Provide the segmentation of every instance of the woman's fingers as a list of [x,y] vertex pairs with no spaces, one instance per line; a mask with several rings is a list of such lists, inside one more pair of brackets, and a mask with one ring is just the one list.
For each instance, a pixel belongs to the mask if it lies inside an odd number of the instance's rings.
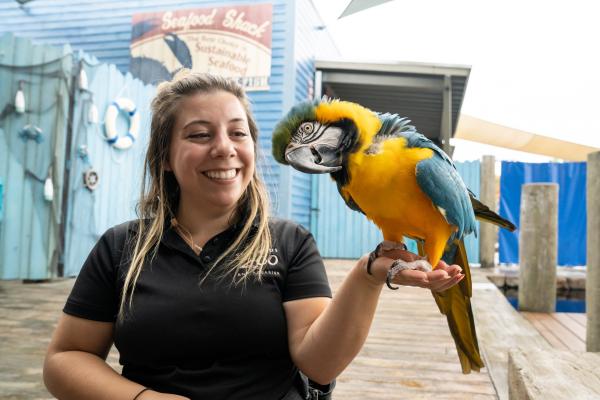
[[446,270],[441,269],[437,269],[427,273],[427,278],[428,276],[429,281],[437,281],[445,279],[451,276],[450,275]]
[[434,288],[430,289],[436,292],[442,292],[450,288],[458,283],[464,278],[464,274],[460,274],[453,277],[452,277],[447,281]]
[[403,270],[397,273],[392,281],[393,283],[402,285],[422,287],[426,288],[430,284],[426,273],[422,271],[418,270],[414,270],[406,269],[408,270]]
[[[400,285],[413,286],[429,289],[433,291],[440,292],[446,290],[460,282],[464,277],[461,267],[455,264],[449,265],[441,260],[433,271],[426,272],[419,270],[408,269],[399,271],[392,279],[392,283]],[[385,276],[391,265],[394,260],[401,259],[409,262],[421,259],[421,257],[413,253],[404,250],[396,249],[384,251],[373,263],[372,267],[373,271],[380,270],[381,275]]]
[[432,283],[431,289],[438,292],[446,290],[456,284],[465,277],[462,273],[462,269],[457,265],[448,266],[447,264],[443,263],[442,265],[438,264],[438,269],[431,272],[429,278]]

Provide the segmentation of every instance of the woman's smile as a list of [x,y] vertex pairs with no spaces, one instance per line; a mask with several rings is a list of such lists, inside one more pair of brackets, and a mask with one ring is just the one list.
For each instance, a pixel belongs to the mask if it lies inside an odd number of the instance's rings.
[[217,169],[205,171],[202,174],[212,180],[223,182],[227,182],[232,181],[238,176],[240,169],[233,168],[231,169]]

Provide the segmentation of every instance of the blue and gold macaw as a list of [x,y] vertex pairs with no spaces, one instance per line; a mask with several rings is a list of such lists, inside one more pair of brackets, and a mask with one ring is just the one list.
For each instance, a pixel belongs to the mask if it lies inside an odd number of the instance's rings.
[[472,293],[469,266],[463,241],[464,236],[475,231],[475,217],[514,230],[514,225],[499,216],[477,200],[464,184],[451,159],[431,141],[417,131],[406,119],[394,114],[378,114],[356,103],[325,99],[297,104],[277,125],[273,133],[273,155],[277,161],[307,173],[329,173],[335,182],[342,197],[350,208],[363,213],[380,228],[386,241],[401,242],[405,236],[417,240],[420,252],[435,267],[442,258],[449,264],[459,264],[466,276],[460,283],[441,293],[432,293],[440,310],[446,316],[456,345],[463,373],[478,371],[483,365],[478,346],[470,300]]

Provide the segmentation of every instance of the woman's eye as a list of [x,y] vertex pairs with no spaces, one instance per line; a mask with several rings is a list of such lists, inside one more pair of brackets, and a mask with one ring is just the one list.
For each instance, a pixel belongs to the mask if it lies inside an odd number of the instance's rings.
[[193,133],[188,136],[188,138],[198,139],[202,139],[210,137],[210,135],[209,133],[197,132],[198,133]]
[[232,133],[234,134],[232,135],[239,137],[244,137],[248,135],[245,131],[236,131]]

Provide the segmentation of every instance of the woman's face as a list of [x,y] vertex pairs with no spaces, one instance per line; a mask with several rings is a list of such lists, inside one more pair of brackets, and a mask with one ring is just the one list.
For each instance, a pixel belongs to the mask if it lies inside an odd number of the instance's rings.
[[181,191],[181,201],[189,202],[195,206],[229,210],[234,208],[250,182],[254,172],[255,164],[254,143],[251,136],[246,114],[242,104],[233,94],[223,91],[217,91],[210,93],[201,93],[189,96],[183,99],[177,108],[175,124],[170,141],[169,158],[166,169],[173,171]]

